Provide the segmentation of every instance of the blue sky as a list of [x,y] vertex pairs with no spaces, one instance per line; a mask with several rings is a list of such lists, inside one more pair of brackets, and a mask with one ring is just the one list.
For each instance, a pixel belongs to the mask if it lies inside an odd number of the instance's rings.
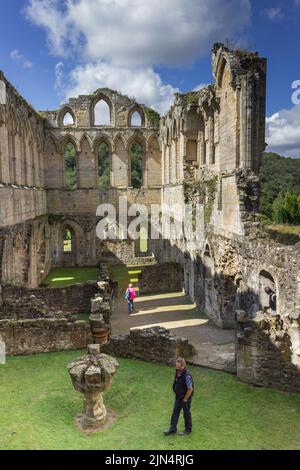
[[300,156],[300,105],[294,106],[291,100],[293,82],[300,79],[300,0],[150,0],[68,0],[68,4],[63,0],[2,0],[0,39],[0,68],[26,99],[37,109],[55,109],[70,96],[91,91],[102,86],[110,86],[164,112],[169,108],[174,91],[186,92],[200,85],[212,82],[210,49],[214,41],[223,42],[227,37],[232,44],[248,47],[268,58],[267,123],[267,138],[272,148],[287,155]]

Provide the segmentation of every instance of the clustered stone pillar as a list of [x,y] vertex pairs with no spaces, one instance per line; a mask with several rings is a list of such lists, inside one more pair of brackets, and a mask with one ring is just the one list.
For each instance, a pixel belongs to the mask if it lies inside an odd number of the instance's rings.
[[109,389],[112,383],[113,377],[117,371],[119,365],[116,359],[105,354],[100,354],[100,345],[90,345],[88,348],[89,354],[71,362],[68,367],[68,371],[70,375],[75,390],[84,394],[84,406],[83,413],[78,416],[78,424],[84,430],[101,430],[107,419],[107,411],[103,401],[103,392]]

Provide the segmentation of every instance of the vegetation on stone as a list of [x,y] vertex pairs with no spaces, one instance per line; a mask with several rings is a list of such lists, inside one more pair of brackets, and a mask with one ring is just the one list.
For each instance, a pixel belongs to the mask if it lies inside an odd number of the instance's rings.
[[265,217],[264,221],[276,224],[290,224],[295,225],[300,224],[300,159],[286,158],[273,153],[265,153],[263,156],[260,174],[261,191],[260,206],[260,211]]
[[159,128],[160,124],[160,115],[154,110],[150,108],[145,106],[144,109],[145,113],[147,118],[153,126]]

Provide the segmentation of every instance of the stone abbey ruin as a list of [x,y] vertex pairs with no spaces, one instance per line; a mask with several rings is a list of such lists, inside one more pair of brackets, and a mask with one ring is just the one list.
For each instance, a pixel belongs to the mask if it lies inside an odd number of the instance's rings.
[[[199,91],[176,95],[174,105],[162,119],[152,110],[112,90],[100,89],[92,95],[75,97],[55,111],[37,112],[24,100],[0,71],[0,337],[5,342],[9,355],[86,347],[92,341],[90,328],[82,322],[69,322],[67,317],[56,317],[56,311],[71,313],[88,310],[91,299],[100,293],[93,283],[72,286],[63,290],[41,287],[43,280],[53,267],[72,266],[149,265],[149,273],[144,281],[150,292],[184,287],[185,291],[204,313],[221,329],[236,329],[236,373],[240,380],[253,384],[273,387],[288,391],[300,391],[300,243],[293,246],[282,245],[269,238],[259,223],[259,169],[265,141],[266,60],[254,53],[238,50],[230,50],[220,43],[213,46],[212,67],[215,83]],[[201,235],[196,245],[164,235],[158,240],[148,240],[147,250],[141,250],[138,240],[101,240],[96,236],[97,208],[101,203],[113,203],[117,208],[120,195],[127,195],[128,203],[153,204],[200,204],[202,208]],[[276,311],[270,309],[266,286],[276,293]],[[99,122],[97,111],[98,105],[108,109],[108,120]],[[107,275],[102,278],[102,294],[108,311]]]

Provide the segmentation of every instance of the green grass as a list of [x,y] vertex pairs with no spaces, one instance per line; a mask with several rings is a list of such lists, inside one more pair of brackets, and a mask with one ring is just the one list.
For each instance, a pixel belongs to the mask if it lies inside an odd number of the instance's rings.
[[[73,351],[25,357],[9,358],[7,365],[0,367],[0,449],[117,449],[178,450],[214,449],[300,449],[300,394],[288,394],[272,390],[261,389],[239,383],[234,376],[220,372],[199,368],[191,367],[195,383],[195,394],[192,406],[192,413],[194,429],[190,436],[183,438],[176,436],[164,437],[161,432],[168,426],[173,403],[173,394],[171,387],[173,376],[173,369],[167,366],[122,359],[112,387],[105,397],[106,406],[117,413],[118,419],[107,432],[88,435],[82,434],[74,425],[75,415],[82,410],[82,397],[73,388],[67,372],[67,364],[72,360],[82,355],[83,351]],[[179,428],[183,427],[182,417]]]
[[265,226],[266,230],[270,234],[271,238],[275,240],[276,242],[288,245],[292,245],[296,244],[300,242],[300,226],[295,226],[287,225],[281,224],[283,225],[269,225]]
[[134,286],[137,292],[138,290],[138,285],[139,279],[138,275],[142,272],[143,267],[137,267],[129,266],[131,267],[121,266],[112,266],[110,270],[110,276],[113,282],[118,282],[118,296],[123,297],[127,288],[129,283],[133,283]]
[[89,281],[97,281],[100,273],[99,269],[94,267],[86,267],[82,268],[54,268],[49,274],[43,281],[43,285],[47,285],[50,287],[63,287],[71,285],[78,283],[83,283]]
[[77,313],[75,314],[72,315],[76,318],[76,320],[86,321],[84,322],[89,322],[89,319],[90,313]]

